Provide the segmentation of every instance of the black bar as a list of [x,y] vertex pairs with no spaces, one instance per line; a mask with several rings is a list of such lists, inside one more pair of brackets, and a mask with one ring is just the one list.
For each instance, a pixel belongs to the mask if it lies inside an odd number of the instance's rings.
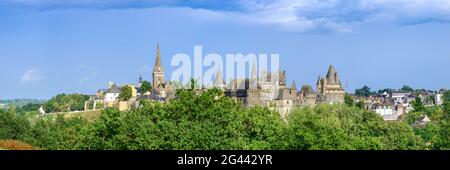
[[[0,151],[0,164],[29,165],[44,167],[61,165],[79,168],[96,166],[101,167],[125,167],[129,168],[154,166],[170,168],[256,168],[260,168],[264,169],[268,168],[303,167],[307,166],[320,168],[329,166],[345,168],[347,167],[358,166],[382,167],[397,166],[429,167],[439,165],[446,165],[450,160],[450,151]],[[196,157],[199,164],[191,165],[183,164],[188,162],[185,158]],[[208,165],[204,160],[204,158],[211,157]],[[241,162],[235,162],[242,156]],[[183,161],[181,165],[179,162],[181,157]],[[249,160],[244,160],[249,156]],[[266,160],[270,157],[270,161]],[[255,162],[255,157],[258,158]]]

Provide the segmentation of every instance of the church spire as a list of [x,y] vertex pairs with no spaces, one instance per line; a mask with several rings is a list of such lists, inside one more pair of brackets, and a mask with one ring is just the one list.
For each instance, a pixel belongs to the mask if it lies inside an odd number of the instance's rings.
[[160,47],[158,42],[157,47],[156,58],[154,70],[157,71],[163,71],[162,64],[161,66],[161,62]]
[[161,59],[159,43],[158,42],[157,47],[156,58],[155,65],[153,69],[153,87],[155,87],[155,88],[163,84],[164,84],[164,71],[161,63]]

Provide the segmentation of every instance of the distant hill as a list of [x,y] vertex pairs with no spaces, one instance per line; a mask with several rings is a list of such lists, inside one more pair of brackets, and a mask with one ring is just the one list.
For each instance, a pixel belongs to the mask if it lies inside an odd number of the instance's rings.
[[33,104],[41,104],[46,102],[48,100],[31,99],[13,99],[9,100],[0,100],[0,109],[3,105],[5,107],[11,105],[15,105],[17,107],[21,107],[25,105],[30,103]]

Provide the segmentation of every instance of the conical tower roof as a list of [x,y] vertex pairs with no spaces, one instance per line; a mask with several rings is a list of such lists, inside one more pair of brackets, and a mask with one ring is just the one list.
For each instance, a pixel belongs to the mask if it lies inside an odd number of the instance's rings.
[[216,75],[215,79],[214,84],[224,84],[224,82],[222,72],[220,68],[219,68],[216,74]]
[[161,63],[160,47],[158,42],[157,46],[156,57],[156,59],[154,69],[154,71],[158,71],[162,72],[163,70]]
[[319,75],[316,85],[319,85],[321,82],[322,76]]
[[326,77],[328,85],[329,84],[337,84],[336,80],[337,74],[337,73],[333,65],[330,65],[328,72]]
[[297,90],[295,81],[294,79],[291,86],[291,90]]

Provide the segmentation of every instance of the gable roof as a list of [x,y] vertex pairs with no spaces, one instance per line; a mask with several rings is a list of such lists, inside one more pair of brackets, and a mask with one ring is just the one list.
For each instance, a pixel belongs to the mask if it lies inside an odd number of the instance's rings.
[[120,87],[119,87],[115,84],[114,84],[110,87],[112,88],[110,88],[104,93],[120,93]]

